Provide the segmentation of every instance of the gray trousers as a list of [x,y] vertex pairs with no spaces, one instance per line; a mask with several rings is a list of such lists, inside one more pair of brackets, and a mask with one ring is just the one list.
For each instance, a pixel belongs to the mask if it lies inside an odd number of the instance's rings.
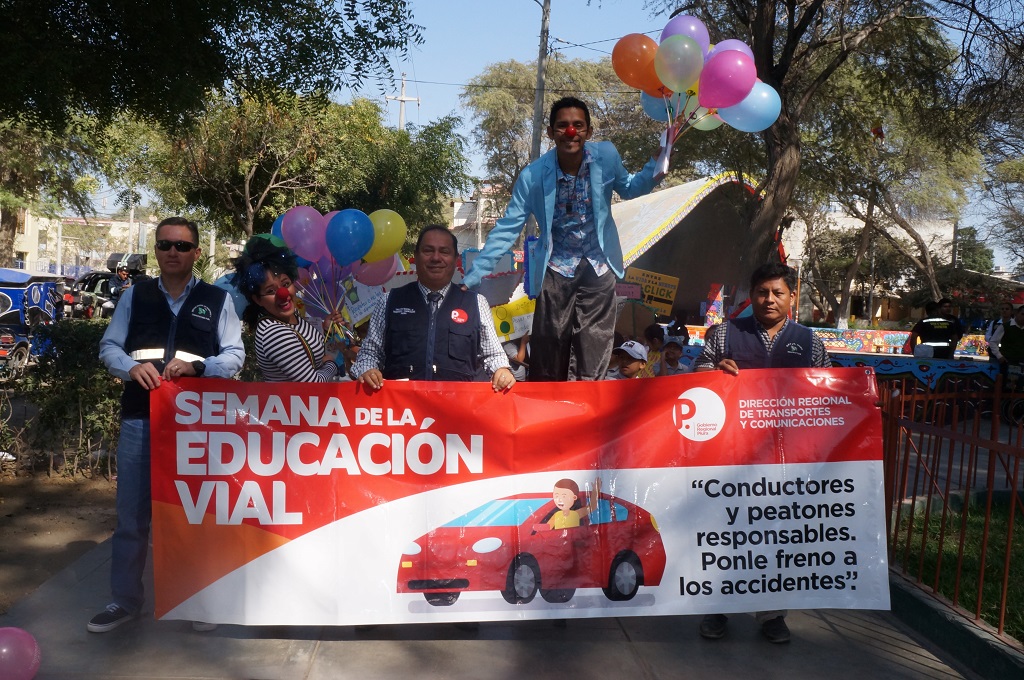
[[531,349],[529,381],[567,381],[571,355],[575,361],[575,375],[577,380],[599,380],[603,378],[611,357],[616,316],[615,291],[615,274],[610,270],[599,277],[585,257],[571,279],[549,270],[545,274],[541,292],[537,300],[530,339]]

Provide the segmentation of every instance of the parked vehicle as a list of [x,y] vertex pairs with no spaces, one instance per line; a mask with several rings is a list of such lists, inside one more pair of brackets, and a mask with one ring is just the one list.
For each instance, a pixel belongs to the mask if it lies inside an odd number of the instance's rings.
[[37,329],[42,324],[51,323],[63,317],[63,298],[64,280],[62,276],[12,269],[0,268],[0,376],[18,376],[41,349],[33,340]]
[[95,270],[87,273],[78,278],[65,298],[69,307],[68,314],[74,318],[106,318],[111,316],[124,286],[118,272],[122,270],[126,272],[128,281],[132,283],[149,277],[144,274],[147,258],[146,254],[130,254],[114,253],[107,258],[107,271]]

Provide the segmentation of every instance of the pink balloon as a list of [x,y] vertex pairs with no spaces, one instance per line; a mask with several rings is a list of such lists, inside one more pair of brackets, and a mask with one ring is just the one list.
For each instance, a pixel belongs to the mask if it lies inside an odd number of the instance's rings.
[[709,33],[704,23],[699,19],[693,16],[685,15],[678,15],[669,20],[664,28],[660,36],[659,43],[664,42],[666,38],[675,35],[683,35],[691,38],[699,45],[702,53],[706,53],[710,45]]
[[382,285],[392,278],[397,271],[399,262],[397,253],[390,258],[370,263],[362,263],[354,266],[354,278],[359,282],[368,286],[375,286]]
[[726,50],[715,55],[705,64],[699,80],[698,103],[705,108],[722,108],[736,105],[749,94],[757,79],[756,68],[753,61],[748,55],[736,50]]
[[722,52],[730,50],[734,50],[739,51],[747,55],[753,60],[754,56],[752,50],[747,44],[740,40],[736,39],[726,39],[716,44],[707,54],[705,61]]
[[0,628],[0,678],[7,680],[32,680],[38,671],[41,661],[41,653],[38,643],[32,635],[23,629],[12,627]]
[[316,209],[306,206],[295,206],[287,211],[284,215],[282,223],[282,236],[285,242],[298,256],[314,262],[320,259],[326,249],[325,224],[323,218]]

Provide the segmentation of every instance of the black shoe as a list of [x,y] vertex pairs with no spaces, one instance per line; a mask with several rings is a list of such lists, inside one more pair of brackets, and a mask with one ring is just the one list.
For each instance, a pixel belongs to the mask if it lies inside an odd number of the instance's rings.
[[762,623],[762,633],[769,642],[774,643],[788,643],[791,637],[790,632],[783,616],[779,616]]
[[106,607],[106,609],[92,618],[87,625],[87,631],[95,633],[105,633],[125,623],[134,619],[136,615],[120,606],[112,603]]
[[718,614],[712,614],[710,615],[705,615],[700,623],[699,632],[701,636],[707,639],[720,639],[726,635],[728,618],[726,615]]

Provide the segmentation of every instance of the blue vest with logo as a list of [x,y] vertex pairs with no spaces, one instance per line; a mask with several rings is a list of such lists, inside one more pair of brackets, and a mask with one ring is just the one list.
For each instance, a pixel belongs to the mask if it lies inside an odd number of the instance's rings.
[[727,321],[726,330],[726,358],[732,358],[740,369],[761,368],[806,368],[812,366],[812,333],[810,329],[791,321],[775,338],[771,354],[767,352],[758,334],[757,321],[751,316]]
[[[158,287],[158,278],[135,283],[132,301],[131,316],[124,348],[126,353],[146,349],[159,349],[163,351],[162,359],[150,360],[160,372],[178,350],[206,358],[220,353],[218,322],[226,296],[223,290],[199,280],[181,307],[177,316],[173,314],[163,292]],[[149,392],[134,381],[126,381],[122,399],[122,418],[149,419]]]
[[[472,381],[476,378],[479,365],[480,329],[480,314],[475,293],[461,290],[458,286],[451,285],[433,321],[433,342],[431,343],[431,316],[428,304],[419,289],[418,283],[414,282],[392,290],[388,297],[385,320],[386,326],[384,347],[385,363],[382,373],[385,379]],[[428,357],[432,345],[433,352]]]

